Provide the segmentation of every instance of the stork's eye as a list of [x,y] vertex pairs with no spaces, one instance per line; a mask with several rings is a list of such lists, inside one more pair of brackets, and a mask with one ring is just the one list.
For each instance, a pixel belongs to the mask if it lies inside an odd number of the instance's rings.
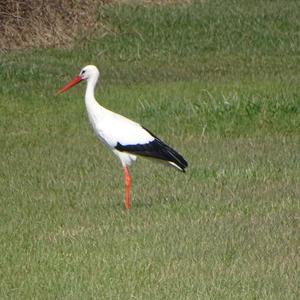
[[84,71],[83,69],[81,73],[84,74],[85,73],[85,69]]

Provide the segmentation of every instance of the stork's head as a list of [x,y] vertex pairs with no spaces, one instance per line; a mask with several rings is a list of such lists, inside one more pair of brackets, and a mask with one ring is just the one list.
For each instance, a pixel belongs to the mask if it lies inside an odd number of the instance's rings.
[[81,69],[80,73],[67,84],[63,87],[58,90],[58,93],[62,93],[66,91],[73,86],[77,84],[83,80],[85,80],[89,82],[93,82],[94,84],[95,85],[99,77],[99,71],[96,66],[92,65],[88,65]]
[[88,80],[92,78],[93,80],[98,79],[99,75],[99,71],[97,67],[93,65],[88,65],[81,69],[79,76],[81,79],[82,80]]

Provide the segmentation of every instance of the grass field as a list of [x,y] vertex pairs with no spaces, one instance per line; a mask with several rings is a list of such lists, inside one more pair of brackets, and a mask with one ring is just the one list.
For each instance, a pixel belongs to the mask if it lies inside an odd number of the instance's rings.
[[[212,0],[186,5],[117,5],[102,8],[98,18],[106,27],[91,40],[79,39],[73,49],[30,50],[0,55],[0,87],[0,299],[300,299],[299,279],[300,153],[300,1],[216,1]],[[95,64],[101,69],[102,81],[97,90],[97,99],[104,106],[140,122],[184,155],[190,164],[186,174],[140,159],[132,167],[132,209],[124,211],[124,187],[122,170],[119,162],[93,135],[87,121],[83,99],[84,83],[64,95],[56,96],[56,90],[67,82],[86,64]]]

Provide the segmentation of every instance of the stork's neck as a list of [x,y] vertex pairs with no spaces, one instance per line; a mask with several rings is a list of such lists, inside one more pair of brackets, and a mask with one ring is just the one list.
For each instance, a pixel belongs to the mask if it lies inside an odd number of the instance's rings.
[[98,77],[96,78],[91,78],[91,79],[87,81],[87,85],[85,95],[85,103],[89,118],[92,125],[98,120],[104,117],[106,112],[106,109],[99,104],[96,100],[94,94],[95,88],[97,81]]
[[90,78],[87,82],[86,92],[85,95],[85,99],[86,105],[92,104],[97,101],[96,100],[94,96],[94,92],[97,81],[97,79]]

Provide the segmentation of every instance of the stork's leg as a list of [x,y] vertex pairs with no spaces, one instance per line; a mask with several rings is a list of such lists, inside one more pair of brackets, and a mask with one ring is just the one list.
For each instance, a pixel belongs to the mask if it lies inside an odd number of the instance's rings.
[[126,195],[125,202],[125,206],[127,210],[130,206],[130,178],[128,170],[128,168],[126,165],[124,168],[125,182]]

